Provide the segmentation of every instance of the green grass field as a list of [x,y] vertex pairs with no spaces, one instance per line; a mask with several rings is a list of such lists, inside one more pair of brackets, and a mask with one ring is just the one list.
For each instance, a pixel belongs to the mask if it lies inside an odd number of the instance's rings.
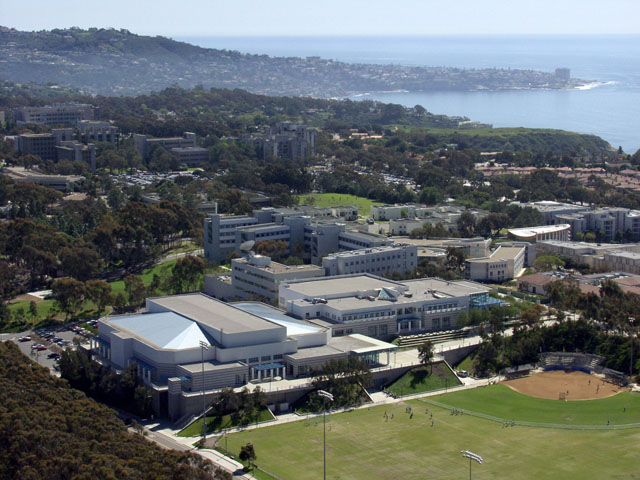
[[352,205],[357,207],[360,216],[369,217],[371,205],[381,205],[383,204],[369,199],[348,194],[329,193],[317,194],[309,194],[301,195],[299,202],[301,204],[312,204],[318,207],[323,208],[335,206],[348,206]]
[[501,383],[488,387],[482,387],[460,392],[451,393],[438,396],[435,400],[460,409],[473,411],[509,420],[544,423],[575,425],[606,425],[608,419],[612,425],[619,425],[640,422],[640,394],[626,392],[610,397],[596,400],[567,402],[530,397],[516,392]]
[[433,370],[429,367],[420,367],[407,372],[386,389],[399,396],[431,391],[460,385],[460,382],[453,372],[443,363],[438,363],[433,365]]
[[[572,430],[516,426],[506,428],[500,423],[466,415],[450,415],[449,410],[431,405],[420,399],[327,416],[327,479],[459,479],[468,476],[469,463],[458,452],[468,449],[482,456],[485,463],[473,466],[473,477],[480,479],[510,479],[514,480],[576,478],[592,479],[609,478],[637,478],[640,460],[634,447],[640,439],[640,429],[614,430]],[[565,402],[521,396],[515,404],[508,388],[498,385],[433,397],[438,401],[503,417],[534,418],[538,421],[599,422],[605,412],[615,422],[631,423],[640,421],[640,394],[622,394],[607,399],[577,402]],[[316,479],[322,476],[322,417],[315,419],[284,424],[236,433],[228,437],[229,450],[237,455],[241,446],[252,441],[256,452],[258,465],[275,474],[281,480]],[[413,419],[404,411],[410,405],[415,413]],[[436,423],[432,428],[430,416],[424,412],[427,406]],[[395,417],[385,422],[384,412]],[[622,404],[627,406],[625,417],[622,412]]]

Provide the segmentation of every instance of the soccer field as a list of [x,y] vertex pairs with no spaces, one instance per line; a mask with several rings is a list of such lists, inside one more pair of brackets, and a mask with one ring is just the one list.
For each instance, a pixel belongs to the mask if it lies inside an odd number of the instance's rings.
[[[400,403],[327,416],[327,479],[459,479],[468,476],[469,463],[459,455],[461,450],[470,450],[484,457],[483,465],[473,465],[475,479],[584,478],[634,478],[640,463],[635,447],[640,439],[640,429],[614,430],[572,430],[515,426],[505,428],[502,424],[468,415],[451,415],[449,410],[431,405],[419,400]],[[237,433],[228,437],[229,449],[237,455],[241,445],[253,442],[257,456],[257,463],[283,480],[316,479],[322,476],[322,417],[302,421]],[[577,408],[576,418],[595,421],[602,412],[624,405],[627,409],[619,423],[640,422],[640,396],[633,394],[621,394],[608,399],[579,402],[563,402],[522,396],[516,410],[532,416],[539,402],[550,402],[538,421],[547,422],[564,418],[571,424],[565,406]],[[471,409],[502,417],[500,409],[503,405],[508,413],[514,413],[508,406],[512,404],[511,391],[502,385],[431,397],[438,401],[463,408],[470,402]],[[408,406],[413,408],[413,419],[405,411]],[[432,427],[430,414],[424,412],[427,406],[435,422]],[[394,417],[385,422],[384,413]],[[591,407],[595,413],[590,416],[587,412]],[[619,398],[622,403],[611,404]]]

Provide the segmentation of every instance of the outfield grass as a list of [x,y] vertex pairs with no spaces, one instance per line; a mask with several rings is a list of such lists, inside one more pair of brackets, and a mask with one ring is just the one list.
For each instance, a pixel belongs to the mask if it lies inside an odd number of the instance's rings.
[[[473,465],[474,478],[519,480],[573,478],[633,478],[640,464],[634,445],[640,440],[640,429],[618,430],[572,430],[515,426],[504,428],[502,424],[467,415],[450,415],[449,410],[429,405],[418,399],[327,416],[327,477],[333,479],[454,479],[467,478],[469,465],[459,452],[468,448],[484,458],[483,465]],[[237,455],[242,445],[252,441],[257,457],[256,464],[274,473],[281,480],[316,479],[322,476],[322,417],[317,423],[314,419],[278,425],[235,433],[228,437],[229,450]],[[640,420],[639,396],[628,394],[606,399],[581,402],[548,401],[556,407],[555,414],[545,410],[536,420],[543,421],[565,414],[564,406],[573,407],[582,421],[589,416],[586,410],[607,411],[620,405],[610,403],[619,397],[627,403],[627,422]],[[476,411],[483,407],[499,414],[501,406],[509,406],[510,398],[505,389],[487,387],[436,397],[439,401],[450,403],[455,399],[463,405],[468,397]],[[521,402],[519,406],[532,415],[538,399],[527,397],[534,403]],[[413,420],[405,411],[407,406],[413,407]],[[433,415],[434,427],[425,411],[426,406]],[[384,420],[385,411],[395,419]]]
[[[240,424],[233,422],[231,415],[225,415],[221,416],[207,416],[207,433],[209,433],[239,426]],[[186,437],[198,436],[202,434],[202,419],[199,418],[179,432],[177,436]],[[257,423],[269,421],[274,419],[273,415],[267,409],[263,409],[258,414]],[[256,423],[256,419],[251,423]]]
[[370,217],[370,209],[371,205],[381,205],[383,204],[369,199],[348,194],[328,193],[317,193],[315,194],[309,194],[301,195],[299,202],[301,204],[312,204],[321,208],[325,208],[335,206],[354,206],[358,208],[359,215],[366,217]]
[[609,397],[601,399],[584,401],[565,401],[536,398],[518,393],[502,384],[497,385],[441,395],[434,399],[440,402],[460,409],[473,411],[509,420],[544,423],[575,425],[606,425],[608,420],[613,425],[620,425],[640,422],[640,394],[625,392]]
[[419,367],[407,372],[388,387],[387,390],[396,395],[400,396],[431,391],[457,386],[461,383],[452,371],[443,362],[432,365],[433,369],[430,367]]

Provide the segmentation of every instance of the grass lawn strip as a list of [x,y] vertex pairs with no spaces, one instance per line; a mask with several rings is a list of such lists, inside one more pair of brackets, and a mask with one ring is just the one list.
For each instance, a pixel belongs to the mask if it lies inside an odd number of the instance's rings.
[[[233,422],[231,415],[224,415],[222,416],[207,416],[207,433],[217,432],[226,429],[240,426],[241,424]],[[186,437],[198,436],[202,434],[202,419],[199,418],[179,432],[177,436]],[[274,417],[269,410],[265,408],[259,412],[257,420],[250,423],[261,423],[274,420]]]
[[383,205],[383,203],[374,201],[364,197],[360,197],[348,194],[328,193],[318,193],[314,194],[308,194],[300,196],[299,204],[312,204],[320,208],[325,208],[337,206],[353,206],[357,207],[360,216],[369,217],[371,205]]
[[407,372],[388,387],[387,390],[397,396],[408,395],[459,386],[461,383],[455,375],[447,366],[444,362],[440,362],[432,366],[415,368]]

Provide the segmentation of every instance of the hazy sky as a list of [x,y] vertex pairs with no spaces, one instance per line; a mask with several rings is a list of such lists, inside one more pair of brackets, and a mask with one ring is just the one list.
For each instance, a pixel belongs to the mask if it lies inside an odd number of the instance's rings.
[[640,0],[380,0],[125,0],[0,0],[0,24],[24,30],[36,30],[77,26],[126,28],[135,33],[170,36],[197,35],[245,36],[250,35],[360,35],[499,34],[629,34],[640,33]]

